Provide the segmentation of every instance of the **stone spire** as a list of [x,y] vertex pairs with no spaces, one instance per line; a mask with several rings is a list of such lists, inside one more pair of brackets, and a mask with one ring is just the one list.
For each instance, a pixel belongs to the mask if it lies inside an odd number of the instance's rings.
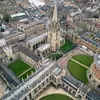
[[57,22],[57,6],[55,2],[55,5],[53,15],[53,19],[51,19],[55,22]]

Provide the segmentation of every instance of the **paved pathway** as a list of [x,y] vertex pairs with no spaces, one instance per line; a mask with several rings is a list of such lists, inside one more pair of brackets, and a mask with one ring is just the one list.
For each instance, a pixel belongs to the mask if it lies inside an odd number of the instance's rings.
[[87,69],[89,69],[89,67],[79,62],[74,59],[71,59],[72,61],[82,66]]
[[87,54],[78,48],[75,48],[73,51],[69,52],[59,59],[58,60],[57,62],[60,67],[66,69],[68,62],[72,57],[72,56],[80,54]]
[[17,77],[20,77],[27,72],[33,68],[29,68],[29,69],[25,71],[21,74]]

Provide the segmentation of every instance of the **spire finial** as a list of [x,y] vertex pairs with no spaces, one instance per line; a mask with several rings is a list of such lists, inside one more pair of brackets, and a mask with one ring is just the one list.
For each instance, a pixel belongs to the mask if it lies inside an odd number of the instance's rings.
[[57,22],[57,7],[56,3],[55,3],[53,15],[53,19],[52,20],[56,22]]

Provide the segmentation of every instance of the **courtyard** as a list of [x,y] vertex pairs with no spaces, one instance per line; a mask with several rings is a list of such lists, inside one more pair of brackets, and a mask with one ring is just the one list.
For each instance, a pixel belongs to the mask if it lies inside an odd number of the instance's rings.
[[65,42],[65,44],[64,45],[60,47],[60,51],[64,53],[66,53],[70,51],[76,47],[76,44],[75,44],[70,41],[66,39]]
[[93,61],[93,57],[86,55],[78,54],[80,55],[76,55],[71,58],[68,62],[68,69],[71,75],[85,84],[88,84],[87,74],[87,70],[88,70]]
[[61,94],[50,94],[52,95],[48,95],[40,99],[41,100],[73,100],[71,98],[65,95]]
[[51,87],[47,87],[49,88],[43,92],[36,100],[74,100],[74,97],[72,96],[67,92],[63,89],[59,87],[60,88],[56,88],[53,86],[49,86]]
[[91,66],[89,65],[91,65],[93,61],[93,57],[88,55],[78,54],[80,55],[76,55],[71,58],[89,67]]
[[100,41],[100,35],[97,33],[89,32],[85,32],[81,37],[87,41],[91,43],[96,46],[98,46],[98,42]]
[[51,60],[57,60],[63,56],[63,54],[64,54],[70,51],[76,47],[76,44],[75,44],[70,41],[66,39],[65,42],[65,44],[64,45],[60,47],[60,49],[55,52],[51,53],[48,57],[53,59]]
[[22,79],[26,79],[27,77],[28,76],[29,76],[33,73],[35,72],[35,68],[32,67],[23,61],[19,59],[18,59],[14,61],[7,66],[11,69],[12,73],[13,72],[17,75],[15,76],[19,76],[17,77],[22,80]]

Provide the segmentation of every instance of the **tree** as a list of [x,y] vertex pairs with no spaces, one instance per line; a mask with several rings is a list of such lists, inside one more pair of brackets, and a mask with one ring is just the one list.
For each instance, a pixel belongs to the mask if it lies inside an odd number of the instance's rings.
[[3,20],[8,23],[9,22],[11,17],[10,16],[10,15],[6,13],[4,14],[3,15]]

